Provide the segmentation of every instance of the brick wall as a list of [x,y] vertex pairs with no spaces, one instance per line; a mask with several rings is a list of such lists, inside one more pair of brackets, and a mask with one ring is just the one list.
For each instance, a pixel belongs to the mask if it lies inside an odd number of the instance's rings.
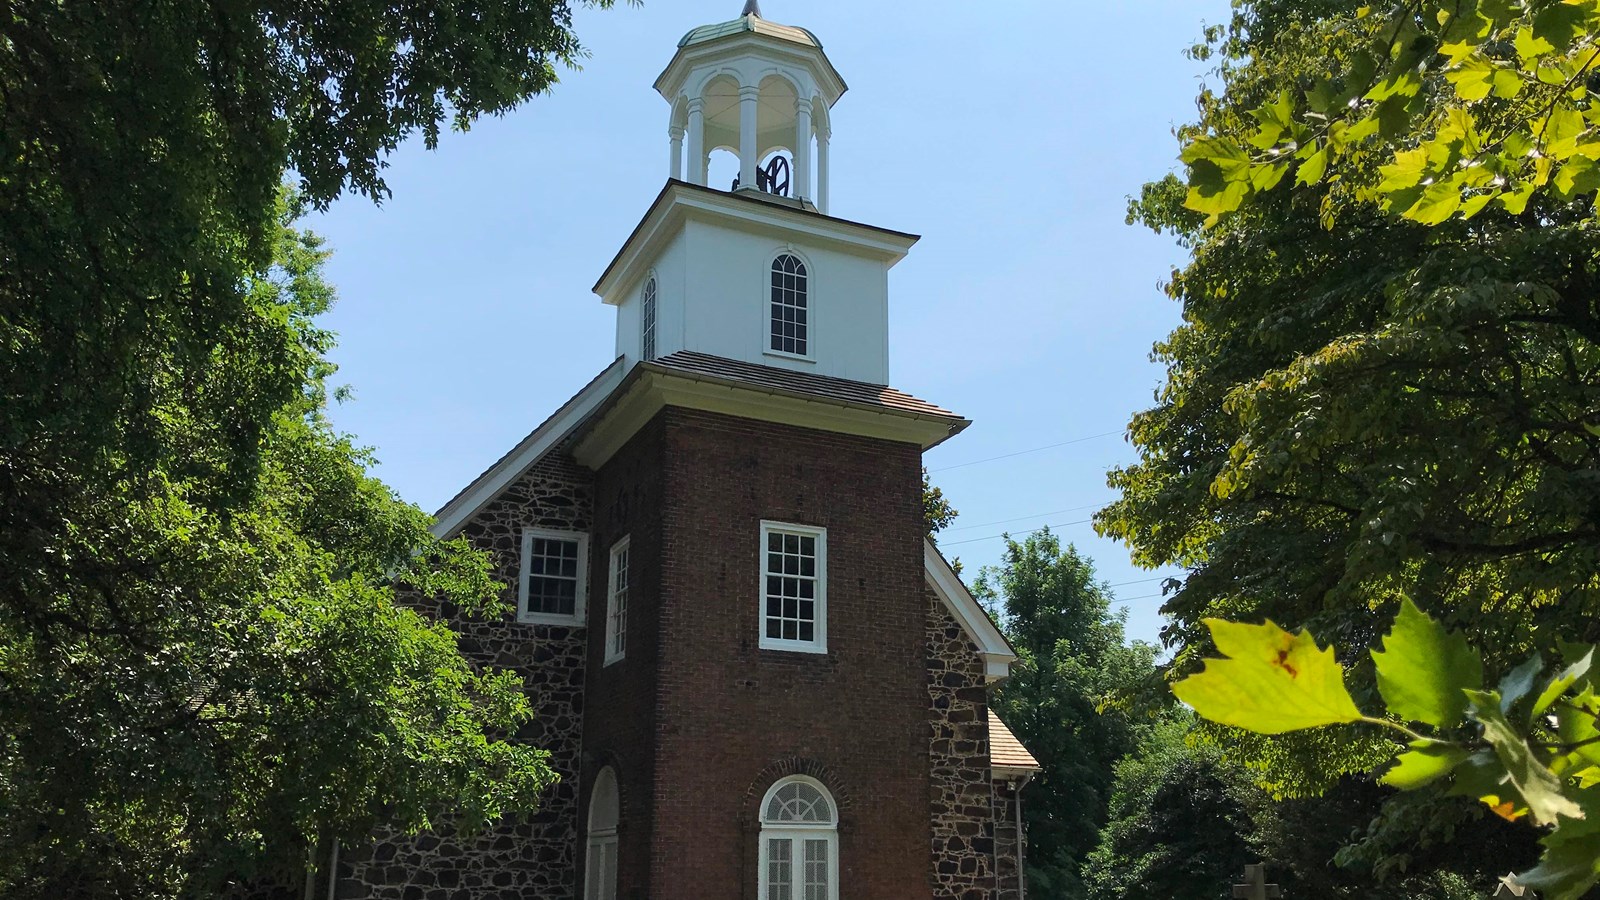
[[[644,428],[596,473],[595,572],[590,601],[589,683],[583,737],[585,771],[582,822],[587,823],[588,793],[600,768],[610,764],[618,777],[620,801],[618,840],[618,899],[664,896],[651,890],[649,867],[653,835],[652,820],[656,790],[654,762],[658,724],[656,700],[661,633],[659,591],[663,439],[664,423],[659,417]],[[630,575],[626,653],[623,659],[603,666],[610,548],[624,536],[629,537]]]
[[[660,413],[664,474],[660,584],[660,667],[654,829],[675,839],[652,848],[650,896],[736,900],[755,897],[759,801],[770,783],[787,771],[815,772],[840,802],[839,871],[845,897],[918,900],[931,897],[925,607],[921,545],[920,452],[911,446],[670,408]],[[762,518],[828,528],[827,655],[759,651],[759,524]]]

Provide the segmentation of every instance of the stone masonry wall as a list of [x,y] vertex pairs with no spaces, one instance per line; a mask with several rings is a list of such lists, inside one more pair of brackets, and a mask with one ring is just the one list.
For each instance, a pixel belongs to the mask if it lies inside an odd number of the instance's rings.
[[[585,667],[585,628],[517,623],[514,611],[495,621],[468,618],[448,609],[441,612],[460,636],[464,656],[476,663],[520,673],[536,715],[516,736],[551,751],[551,764],[562,780],[553,786],[534,815],[510,818],[483,834],[462,839],[446,830],[413,838],[380,839],[370,847],[348,849],[341,859],[340,900],[570,900],[576,896],[579,765]],[[594,519],[591,475],[563,454],[553,454],[535,466],[465,525],[462,532],[474,545],[495,555],[495,575],[506,587],[505,599],[515,608],[520,567],[521,534],[524,526],[588,533]],[[587,563],[590,582],[602,576],[596,548],[591,543]]]
[[1018,790],[1020,779],[994,781],[994,816],[996,832],[996,868],[998,891],[996,900],[1019,900],[1023,897],[1021,863],[1023,858],[1024,838],[1017,826],[1017,809],[1020,797]]
[[996,900],[995,838],[997,806],[990,774],[985,667],[969,637],[931,588],[926,592],[928,693],[930,706],[931,807],[933,832],[933,869],[931,875],[935,897],[944,900]]

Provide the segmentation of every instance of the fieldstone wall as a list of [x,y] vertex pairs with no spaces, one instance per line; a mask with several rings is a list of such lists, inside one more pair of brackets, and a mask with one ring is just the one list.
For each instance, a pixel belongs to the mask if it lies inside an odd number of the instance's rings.
[[983,661],[966,633],[931,588],[926,593],[927,610],[928,688],[930,707],[930,750],[934,896],[943,900],[996,900],[996,805],[990,773],[986,692]]
[[[514,612],[494,621],[470,618],[448,609],[439,611],[460,635],[464,656],[479,664],[521,673],[536,715],[516,736],[550,751],[552,766],[560,777],[533,815],[513,818],[482,834],[462,838],[443,828],[439,833],[377,840],[371,847],[348,848],[340,860],[339,900],[570,900],[576,896],[579,770],[586,641],[584,628],[517,623]],[[523,528],[534,527],[589,533],[593,520],[593,477],[564,454],[556,453],[537,464],[469,522],[461,531],[475,546],[492,552],[496,561],[496,577],[507,586],[505,599],[515,609]],[[590,581],[596,577],[595,548],[591,544],[587,563]]]
[[997,900],[1020,900],[1023,896],[1023,876],[1021,866],[1026,835],[1018,830],[1018,809],[1021,799],[1018,788],[1021,783],[1020,778],[994,781],[994,815],[996,838],[995,858],[997,881]]

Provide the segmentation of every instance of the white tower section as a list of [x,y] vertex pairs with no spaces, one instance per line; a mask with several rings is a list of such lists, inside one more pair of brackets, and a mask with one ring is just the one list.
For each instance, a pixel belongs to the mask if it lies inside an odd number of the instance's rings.
[[[828,216],[828,111],[847,88],[810,31],[765,21],[752,1],[737,20],[695,29],[685,36],[654,86],[672,106],[670,179],[593,289],[603,301],[618,308],[616,351],[630,366],[687,351],[796,372],[884,385],[889,381],[888,272],[918,240],[917,236]],[[739,186],[707,184],[707,157],[718,147],[733,150],[740,158]],[[787,191],[778,189],[761,165],[780,150],[793,159]]]
[[681,40],[673,60],[658,78],[654,86],[672,106],[669,130],[671,145],[669,176],[703,186],[726,187],[707,184],[708,157],[716,149],[726,149],[740,157],[739,189],[757,190],[757,168],[772,153],[783,149],[792,157],[794,172],[789,196],[809,202],[826,214],[828,207],[828,150],[830,134],[828,111],[848,88],[823,52],[820,41],[806,29],[768,22],[752,1],[743,15],[733,21],[693,29]]

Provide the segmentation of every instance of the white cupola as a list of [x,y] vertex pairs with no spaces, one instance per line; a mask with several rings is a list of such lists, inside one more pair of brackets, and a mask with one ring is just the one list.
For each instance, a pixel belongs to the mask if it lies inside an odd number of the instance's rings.
[[[630,366],[685,352],[879,385],[888,384],[888,272],[915,244],[917,236],[828,215],[829,110],[847,88],[810,30],[768,22],[752,0],[737,20],[696,28],[685,35],[654,87],[672,106],[670,179],[593,289],[603,301],[618,308],[616,352]],[[734,151],[741,161],[737,185],[707,185],[708,154],[721,147]]]
[[[820,40],[807,29],[774,23],[762,18],[757,0],[748,0],[740,17],[723,23],[699,27],[684,35],[672,60],[655,82],[655,88],[672,106],[669,130],[671,145],[670,177],[703,186],[724,187],[707,183],[708,157],[715,149],[728,149],[740,158],[739,190],[761,190],[809,203],[824,213],[828,207],[829,110],[846,91],[846,84],[824,54]],[[773,163],[772,156],[786,150],[789,158]]]

